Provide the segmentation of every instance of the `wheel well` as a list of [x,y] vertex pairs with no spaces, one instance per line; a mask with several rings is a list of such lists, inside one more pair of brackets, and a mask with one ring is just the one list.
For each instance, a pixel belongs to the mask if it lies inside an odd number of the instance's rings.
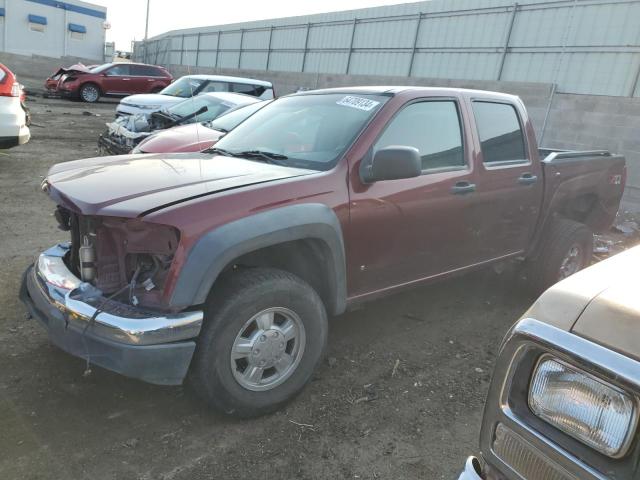
[[278,244],[262,248],[239,257],[230,262],[221,273],[222,274],[235,268],[250,267],[267,267],[281,269],[297,276],[309,284],[317,292],[329,312],[333,312],[336,308],[335,287],[335,273],[332,268],[331,253],[328,246],[323,241],[316,239],[303,239]]
[[78,91],[79,91],[84,87],[87,85],[92,85],[97,88],[99,93],[102,94],[102,90],[98,84],[96,82],[92,81],[88,81],[81,84]]
[[611,220],[607,206],[603,204],[597,193],[589,193],[567,199],[555,209],[557,214],[565,218],[579,222],[588,226],[595,232],[603,231],[610,226]]

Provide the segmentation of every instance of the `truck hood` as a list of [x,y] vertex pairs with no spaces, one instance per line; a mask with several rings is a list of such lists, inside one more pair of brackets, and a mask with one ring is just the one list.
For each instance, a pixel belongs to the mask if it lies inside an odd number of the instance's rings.
[[162,107],[165,107],[179,102],[185,100],[184,98],[167,95],[157,94],[137,94],[125,97],[121,101],[122,105],[137,106],[141,106],[158,105]]
[[615,278],[610,278],[611,284],[601,292],[589,303],[572,328],[573,332],[592,341],[640,361],[640,297],[638,293],[638,272],[640,272],[640,247],[636,247],[614,257],[619,268],[615,274]]
[[191,152],[198,152],[211,146],[225,134],[197,123],[175,127],[159,132],[143,140],[138,146],[141,151],[147,153]]
[[127,217],[138,217],[167,205],[228,190],[315,173],[311,170],[285,167],[237,158],[195,153],[131,155],[93,158],[67,162],[55,165],[50,169],[42,187],[56,203],[82,214]]

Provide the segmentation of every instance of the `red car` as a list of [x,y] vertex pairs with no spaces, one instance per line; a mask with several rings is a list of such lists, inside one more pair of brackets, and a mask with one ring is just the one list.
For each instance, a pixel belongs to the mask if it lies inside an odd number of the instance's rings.
[[92,68],[79,64],[67,68],[61,68],[45,81],[45,86],[49,91],[54,90],[63,97],[79,98],[86,102],[93,103],[98,101],[101,96],[125,96],[141,93],[157,93],[173,81],[171,74],[164,68],[159,66],[133,63],[109,63]]

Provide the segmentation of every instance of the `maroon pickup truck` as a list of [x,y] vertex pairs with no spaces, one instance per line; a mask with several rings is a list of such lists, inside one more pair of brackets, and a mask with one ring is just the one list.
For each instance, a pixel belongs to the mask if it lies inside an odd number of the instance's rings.
[[337,315],[357,304],[392,292],[509,259],[521,260],[535,289],[542,289],[586,266],[591,256],[593,232],[609,227],[617,211],[625,183],[625,159],[605,151],[575,152],[538,150],[532,125],[520,99],[511,95],[458,89],[366,87],[305,92],[278,99],[246,120],[205,153],[132,155],[72,161],[53,166],[41,187],[57,205],[55,216],[62,230],[70,231],[70,242],[47,249],[25,273],[21,295],[31,314],[44,324],[52,341],[66,351],[104,368],[157,384],[179,385],[188,374],[193,385],[213,406],[229,414],[252,416],[275,410],[298,393],[311,377],[327,344],[327,315]]

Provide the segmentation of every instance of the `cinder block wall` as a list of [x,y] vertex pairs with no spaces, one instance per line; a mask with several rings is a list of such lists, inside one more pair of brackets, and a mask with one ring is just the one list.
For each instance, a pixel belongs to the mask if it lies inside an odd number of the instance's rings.
[[640,98],[618,97],[566,94],[556,94],[553,99],[543,141],[544,146],[571,149],[584,149],[601,148],[626,155],[628,176],[624,202],[635,210],[640,211]]
[[27,56],[5,52],[0,52],[0,63],[4,64],[17,75],[19,81],[28,87],[33,88],[43,88],[45,79],[61,66],[68,66],[78,63],[89,65],[100,63],[100,61],[75,57],[71,57],[53,58],[44,56],[36,55]]

